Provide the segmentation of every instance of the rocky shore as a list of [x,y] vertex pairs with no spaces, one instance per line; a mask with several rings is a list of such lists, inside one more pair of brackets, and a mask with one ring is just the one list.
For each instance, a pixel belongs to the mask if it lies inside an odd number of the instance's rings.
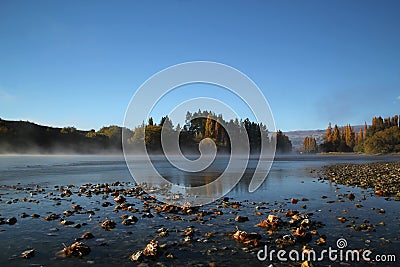
[[[112,231],[123,229],[125,234],[132,236],[131,243],[139,243],[139,249],[124,250],[123,262],[132,261],[137,264],[142,263],[153,265],[157,263],[182,265],[185,260],[183,254],[190,252],[201,253],[207,256],[244,253],[256,259],[256,253],[266,245],[280,249],[297,246],[300,251],[325,246],[327,236],[320,232],[325,224],[314,219],[312,212],[307,211],[306,204],[309,200],[305,198],[300,199],[292,198],[280,203],[238,201],[225,197],[212,204],[203,207],[177,206],[161,203],[143,190],[141,186],[117,181],[113,183],[55,186],[51,188],[38,185],[24,187],[17,185],[0,187],[8,192],[19,192],[26,197],[6,200],[8,194],[0,198],[3,208],[24,203],[37,205],[43,202],[53,202],[50,208],[40,214],[31,214],[15,212],[15,216],[8,218],[0,215],[0,231],[13,231],[12,225],[22,223],[26,220],[38,220],[49,240],[63,228],[68,229],[63,236],[57,250],[47,252],[58,257],[53,261],[60,263],[61,258],[83,258],[101,248],[110,246],[108,239],[113,239]],[[49,248],[37,248],[28,246],[28,250],[25,249],[11,257],[9,263],[22,263],[15,260],[36,258],[37,253],[44,254]],[[133,232],[138,224],[144,230],[149,225],[156,223],[144,242],[136,238]],[[96,198],[90,208],[82,200]],[[196,243],[204,247],[204,251],[198,251],[195,247]],[[310,262],[297,262],[302,266],[309,266]],[[208,262],[212,267],[215,263],[211,256]],[[215,227],[221,220],[225,227]],[[100,211],[109,210],[106,216]],[[175,262],[176,257],[181,261]],[[92,263],[91,259],[85,263]],[[116,259],[118,263],[122,259]]]
[[337,164],[326,166],[324,169],[324,178],[335,183],[350,186],[355,186],[363,188],[373,188],[377,196],[395,196],[395,200],[400,200],[400,162],[377,162],[375,163],[353,164]]

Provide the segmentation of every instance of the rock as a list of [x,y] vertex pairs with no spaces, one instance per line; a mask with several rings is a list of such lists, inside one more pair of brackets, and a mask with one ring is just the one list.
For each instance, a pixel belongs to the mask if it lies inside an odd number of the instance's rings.
[[311,234],[305,231],[303,226],[301,224],[292,235],[296,237],[296,241],[297,240],[301,242],[307,242],[311,241],[312,237]]
[[68,217],[72,215],[74,213],[72,211],[66,210],[63,212],[64,215]]
[[83,210],[81,209],[83,208],[79,205],[75,205],[71,206],[72,210],[77,211]]
[[143,251],[143,255],[146,256],[155,256],[157,255],[159,246],[158,245],[158,241],[155,241],[153,240],[148,243]]
[[65,226],[74,224],[74,222],[66,220],[61,220],[60,224],[61,223],[62,225],[66,225]]
[[238,215],[234,220],[237,222],[242,222],[249,221],[248,217],[246,216],[242,216]]
[[64,247],[63,251],[66,257],[67,256],[81,257],[89,254],[91,250],[87,245],[81,242],[76,242],[69,246],[70,247],[64,246]]
[[88,232],[84,233],[81,237],[81,239],[90,239],[94,238],[94,236],[91,232]]
[[23,252],[22,252],[20,257],[24,259],[28,259],[34,257],[35,254],[35,250],[33,249],[29,249],[31,250],[27,250]]
[[286,235],[281,238],[276,239],[275,242],[277,246],[278,249],[284,249],[286,248],[294,245],[296,241],[294,240],[292,236],[288,235]]
[[17,221],[18,220],[14,217],[10,217],[12,218],[7,219],[6,223],[10,225],[14,225]]
[[184,230],[184,235],[187,236],[192,236],[194,235],[194,231],[193,227],[189,227]]
[[48,221],[56,220],[60,218],[60,215],[52,213],[52,214],[49,215],[43,218]]
[[144,214],[141,216],[144,218],[153,218],[154,216],[150,213],[148,212]]
[[240,231],[238,228],[237,231],[233,234],[233,238],[238,241],[241,242],[243,242],[247,237],[247,232],[243,231]]
[[120,195],[118,195],[118,196],[114,198],[114,201],[119,204],[121,204],[125,202],[126,200],[126,198],[124,196]]
[[116,224],[115,222],[107,218],[108,219],[104,220],[101,224],[101,227],[107,231],[108,231],[115,228]]
[[302,262],[301,267],[314,267],[314,266],[311,261],[305,260],[307,261]]
[[138,220],[138,218],[132,215],[130,216],[129,216],[125,219],[122,221],[122,224],[126,226],[135,224]]
[[321,246],[326,244],[326,239],[323,237],[321,237],[316,241],[317,245]]
[[143,251],[138,251],[136,252],[135,252],[130,256],[130,260],[133,261],[141,261],[143,258]]

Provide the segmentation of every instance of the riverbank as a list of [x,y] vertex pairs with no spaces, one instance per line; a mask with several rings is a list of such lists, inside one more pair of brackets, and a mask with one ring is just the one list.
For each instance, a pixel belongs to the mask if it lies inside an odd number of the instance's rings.
[[396,200],[400,200],[400,162],[377,162],[375,163],[353,164],[337,164],[326,166],[324,169],[324,178],[330,181],[348,186],[355,186],[363,188],[373,188],[377,196],[395,196]]
[[[349,248],[364,251],[368,249],[373,250],[373,255],[387,253],[398,254],[400,232],[398,211],[400,203],[391,197],[379,197],[370,189],[337,185],[321,178],[321,167],[338,163],[358,163],[397,160],[397,158],[378,157],[336,156],[278,157],[265,181],[255,193],[248,193],[251,170],[226,197],[204,206],[196,208],[164,205],[142,191],[133,181],[122,158],[110,157],[68,156],[62,157],[38,156],[34,157],[3,157],[0,163],[0,216],[3,222],[0,227],[0,266],[7,266],[117,266],[233,266],[300,266],[304,261],[291,260],[283,261],[276,258],[276,253],[272,260],[259,261],[257,253],[268,245],[268,251],[283,249],[288,253],[292,249],[300,253],[304,250],[312,249],[318,253],[330,247],[336,250],[338,238],[346,238]],[[158,158],[153,162],[158,169],[171,171],[175,182],[190,182],[208,177],[192,174],[183,177],[168,166],[163,158]],[[342,264],[338,261],[325,258],[312,264],[324,266]],[[367,262],[351,262],[351,266],[366,266]],[[216,170],[224,167],[223,159],[218,159]],[[258,161],[251,159],[250,168],[254,167]]]

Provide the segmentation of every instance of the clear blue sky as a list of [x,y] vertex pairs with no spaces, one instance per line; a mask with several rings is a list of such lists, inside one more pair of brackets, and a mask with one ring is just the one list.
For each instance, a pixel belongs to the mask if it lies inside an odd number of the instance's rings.
[[[27,120],[54,126],[73,126],[84,129],[94,129],[113,124],[122,125],[125,110],[133,93],[147,78],[166,67],[187,61],[206,60],[228,64],[247,74],[262,90],[270,104],[278,129],[287,130],[325,128],[328,122],[343,124],[360,124],[376,115],[387,116],[400,113],[400,1],[173,1],[15,1],[1,0],[0,5],[0,117],[4,119]],[[161,106],[167,110],[171,104],[166,97]],[[191,97],[191,90],[184,96]]]

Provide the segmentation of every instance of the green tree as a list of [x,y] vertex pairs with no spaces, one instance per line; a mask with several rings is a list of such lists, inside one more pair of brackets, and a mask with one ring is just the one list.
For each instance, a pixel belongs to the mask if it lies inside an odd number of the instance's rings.
[[151,116],[148,120],[148,124],[149,126],[153,126],[154,124],[153,118]]
[[281,131],[280,130],[276,132],[276,151],[279,153],[288,153],[292,151],[292,144],[288,137]]

